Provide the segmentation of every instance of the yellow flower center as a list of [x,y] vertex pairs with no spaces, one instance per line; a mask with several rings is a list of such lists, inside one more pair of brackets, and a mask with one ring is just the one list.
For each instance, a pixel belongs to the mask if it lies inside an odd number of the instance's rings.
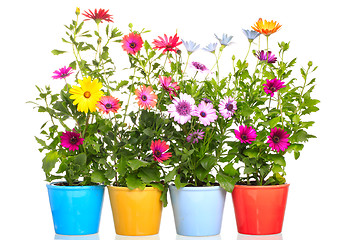
[[91,97],[91,93],[88,91],[87,90],[84,94],[85,99],[86,98],[90,98]]

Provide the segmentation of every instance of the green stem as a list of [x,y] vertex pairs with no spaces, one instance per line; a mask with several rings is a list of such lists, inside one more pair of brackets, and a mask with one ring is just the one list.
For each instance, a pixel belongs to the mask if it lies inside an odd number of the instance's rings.
[[244,60],[245,62],[247,58],[250,51],[251,45],[252,42],[249,42],[249,47],[245,58]]

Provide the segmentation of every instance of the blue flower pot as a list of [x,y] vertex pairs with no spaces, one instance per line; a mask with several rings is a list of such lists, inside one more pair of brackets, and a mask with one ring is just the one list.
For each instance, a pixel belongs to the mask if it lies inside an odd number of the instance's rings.
[[85,235],[98,233],[101,213],[105,186],[101,185],[89,186],[58,186],[53,184],[47,184],[49,199],[53,218],[55,233],[63,235]]
[[219,186],[201,187],[186,187],[178,189],[173,185],[170,185],[170,194],[173,210],[177,234],[187,236],[211,236],[220,234],[224,205],[225,203],[226,191]]

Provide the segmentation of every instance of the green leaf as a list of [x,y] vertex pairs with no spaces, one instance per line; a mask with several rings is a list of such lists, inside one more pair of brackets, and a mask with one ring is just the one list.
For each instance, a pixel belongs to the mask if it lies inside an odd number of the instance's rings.
[[283,156],[280,154],[268,154],[268,156],[267,154],[268,158],[276,164],[280,165],[281,166],[286,166],[286,162],[284,156]]
[[154,135],[154,131],[152,129],[148,128],[147,128],[143,130],[143,133],[150,137],[153,137]]
[[54,49],[54,50],[51,51],[51,53],[54,53],[52,54],[57,55],[65,53],[67,51],[63,51]]
[[184,187],[188,184],[186,183],[181,183],[180,176],[181,175],[177,175],[174,181],[176,188],[178,189],[182,187]]
[[106,181],[107,180],[103,171],[96,170],[92,173],[91,174],[91,181],[95,183],[101,183]]
[[281,119],[279,115],[278,117],[276,117],[270,120],[269,123],[270,128],[274,128],[276,125],[280,120]]
[[165,182],[169,182],[173,180],[174,177],[177,172],[177,168],[175,168],[167,174],[166,175],[164,179]]
[[233,167],[234,163],[230,163],[226,165],[223,170],[225,174],[233,177],[238,176],[239,176],[239,172]]
[[47,147],[47,145],[45,141],[41,139],[40,139],[35,136],[36,139],[38,143],[44,147]]
[[42,161],[43,163],[42,167],[45,173],[48,174],[49,174],[51,170],[55,167],[55,165],[58,160],[58,152],[56,151],[52,151],[48,152]]
[[146,185],[147,184],[143,183],[141,179],[135,174],[131,174],[126,178],[126,182],[127,186],[130,190],[134,190],[134,189],[138,188],[142,190],[145,189]]
[[85,166],[87,158],[87,157],[85,153],[81,153],[77,155],[76,155],[74,159],[74,163],[80,166]]
[[130,166],[132,170],[136,170],[140,168],[141,167],[143,167],[149,165],[149,163],[138,159],[134,159],[136,160],[129,160],[128,163],[129,161],[129,166]]
[[223,188],[228,192],[232,192],[234,188],[235,183],[236,183],[234,179],[220,171],[217,175],[216,178],[216,179],[222,188]]
[[200,161],[201,166],[205,169],[207,170],[211,170],[215,165],[217,161],[216,157],[209,155],[211,156],[206,156],[202,159]]
[[295,124],[299,124],[300,120],[300,116],[296,114],[296,115],[293,116],[292,119]]
[[272,168],[272,172],[275,173],[283,172],[283,170],[281,166],[276,164],[274,164]]
[[165,186],[162,192],[160,199],[163,203],[163,207],[166,207],[168,203],[167,199],[168,185],[165,185]]
[[159,182],[160,180],[160,172],[155,168],[142,168],[138,174],[142,181],[148,184],[148,183],[153,182]]
[[258,151],[255,149],[247,149],[243,151],[243,154],[251,158],[256,158],[258,155]]

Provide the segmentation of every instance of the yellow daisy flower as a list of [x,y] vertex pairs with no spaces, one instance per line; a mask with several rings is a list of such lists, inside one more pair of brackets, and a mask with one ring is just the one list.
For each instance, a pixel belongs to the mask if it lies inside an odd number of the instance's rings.
[[102,83],[97,80],[99,79],[93,79],[95,80],[91,81],[91,77],[84,77],[83,80],[78,80],[80,87],[78,86],[74,86],[69,90],[70,94],[72,94],[69,99],[74,99],[73,105],[77,105],[77,109],[78,111],[87,113],[90,109],[90,112],[95,112],[96,110],[96,105],[100,99],[104,94],[100,89],[102,88]]

